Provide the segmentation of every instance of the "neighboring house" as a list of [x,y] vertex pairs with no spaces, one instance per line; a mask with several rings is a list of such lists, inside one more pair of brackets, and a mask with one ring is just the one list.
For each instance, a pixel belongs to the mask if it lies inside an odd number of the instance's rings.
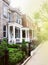
[[0,0],[0,39],[7,38],[8,39],[8,43],[21,43],[23,38],[24,39],[25,39],[26,42],[30,42],[30,40],[33,40],[34,36],[33,26],[32,21],[29,21],[27,16],[22,14],[21,13],[18,9],[11,8],[9,5],[9,1],[7,0]]

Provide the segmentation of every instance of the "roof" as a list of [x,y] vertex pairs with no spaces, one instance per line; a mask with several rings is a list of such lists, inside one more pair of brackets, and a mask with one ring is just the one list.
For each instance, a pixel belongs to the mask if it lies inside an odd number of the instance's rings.
[[9,0],[2,0],[5,2],[9,5]]
[[19,14],[19,15],[23,15],[22,14],[18,8],[14,8],[10,6],[9,5],[9,9],[11,12],[15,12]]

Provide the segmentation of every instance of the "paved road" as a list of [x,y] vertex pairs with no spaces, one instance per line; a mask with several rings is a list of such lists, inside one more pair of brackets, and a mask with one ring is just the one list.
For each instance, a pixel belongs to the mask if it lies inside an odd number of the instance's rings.
[[40,50],[37,50],[36,54],[32,57],[31,58],[26,64],[27,65],[48,65],[48,41],[47,41],[45,42],[44,42],[40,48],[38,49]]

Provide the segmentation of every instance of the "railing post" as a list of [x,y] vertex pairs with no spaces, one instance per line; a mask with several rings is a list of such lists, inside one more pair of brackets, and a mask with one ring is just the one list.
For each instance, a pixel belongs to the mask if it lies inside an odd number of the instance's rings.
[[0,45],[2,41],[0,38]]
[[31,50],[31,44],[32,42],[30,40],[29,45],[29,51],[28,55],[30,56]]

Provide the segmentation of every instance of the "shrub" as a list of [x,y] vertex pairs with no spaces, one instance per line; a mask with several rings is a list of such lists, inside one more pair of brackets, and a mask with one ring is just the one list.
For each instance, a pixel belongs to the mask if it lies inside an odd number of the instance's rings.
[[27,48],[25,40],[23,38],[22,43],[22,51],[27,52]]
[[0,43],[0,56],[3,56],[4,54],[2,45]]
[[8,48],[10,54],[11,53],[15,53],[16,51],[16,53],[21,50],[14,48]]
[[1,45],[5,51],[6,50],[8,49],[7,44],[4,40],[1,42]]
[[14,64],[21,62],[19,61],[23,61],[21,60],[25,57],[25,53],[21,51],[18,51],[18,49],[13,49],[10,51],[9,49],[9,61],[10,65],[16,65]]
[[11,48],[18,48],[16,49],[20,48],[20,45],[16,44],[8,44],[8,47]]
[[3,41],[5,41],[7,44],[7,38],[4,38]]
[[0,56],[4,55],[4,51],[7,50],[8,50],[7,44],[3,39],[0,45]]

